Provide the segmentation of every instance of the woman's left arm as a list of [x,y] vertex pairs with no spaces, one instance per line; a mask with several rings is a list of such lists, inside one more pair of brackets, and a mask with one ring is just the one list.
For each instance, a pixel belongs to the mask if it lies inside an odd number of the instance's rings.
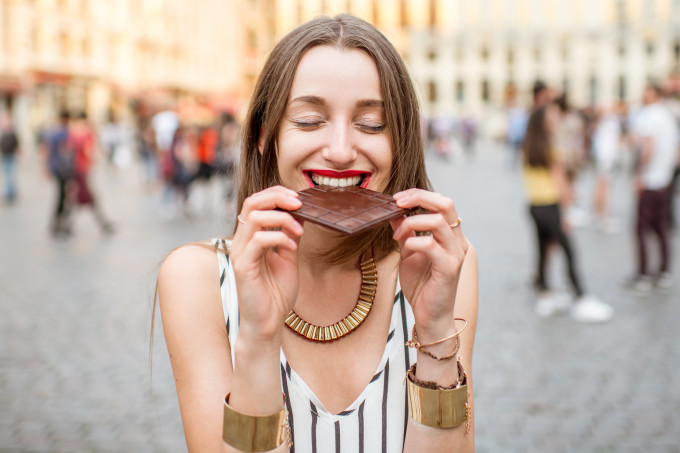
[[[474,436],[472,384],[472,354],[477,321],[478,301],[478,277],[476,253],[463,234],[454,203],[449,199],[439,194],[418,189],[411,189],[394,195],[398,205],[405,208],[420,207],[426,209],[428,213],[400,219],[392,222],[394,237],[399,243],[401,251],[400,276],[402,290],[412,306],[415,319],[415,327],[420,344],[427,344],[450,336],[462,327],[462,322],[455,323],[454,318],[465,318],[467,326],[460,336],[460,351],[449,359],[438,361],[419,350],[417,355],[416,380],[434,382],[442,387],[449,387],[458,380],[457,361],[459,357],[467,376],[469,417],[466,423],[454,428],[434,428],[408,420],[404,452],[474,452]],[[452,340],[426,348],[429,352],[438,357],[447,356],[454,348],[455,342]],[[429,235],[415,235],[426,230]]]

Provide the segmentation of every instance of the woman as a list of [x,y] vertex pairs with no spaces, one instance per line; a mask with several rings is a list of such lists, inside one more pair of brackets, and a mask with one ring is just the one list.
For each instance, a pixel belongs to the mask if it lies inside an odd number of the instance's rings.
[[[538,250],[537,286],[540,293],[535,309],[537,316],[548,317],[568,309],[575,320],[585,322],[603,322],[609,320],[613,314],[612,308],[594,297],[585,294],[576,270],[574,257],[566,230],[568,229],[562,217],[562,206],[568,204],[570,197],[570,192],[564,169],[553,148],[553,138],[559,122],[559,112],[557,104],[549,103],[534,110],[529,119],[525,140],[523,145],[524,165],[523,173],[530,204],[530,213],[536,227]],[[552,242],[556,242],[563,248],[567,261],[568,275],[576,301],[573,305],[569,300],[550,293],[546,278],[546,269],[549,247]]]
[[[219,267],[213,249],[190,244],[171,253],[162,266],[158,283],[163,326],[173,368],[187,443],[190,451],[279,451],[402,452],[473,452],[471,361],[477,313],[477,256],[463,235],[453,201],[427,190],[417,100],[405,66],[391,44],[370,24],[345,14],[334,18],[320,17],[295,29],[274,48],[259,78],[245,124],[236,228],[233,240],[217,242]],[[358,185],[392,195],[403,208],[421,208],[428,213],[403,217],[367,233],[347,237],[311,223],[300,224],[287,211],[301,207],[296,192],[317,184]],[[373,295],[368,316],[333,342],[320,342],[289,329],[284,321],[295,316],[314,326],[336,326],[358,307],[361,294]],[[374,290],[366,289],[367,274],[378,275]],[[442,405],[419,397],[428,390]],[[407,368],[416,366],[405,384]]]

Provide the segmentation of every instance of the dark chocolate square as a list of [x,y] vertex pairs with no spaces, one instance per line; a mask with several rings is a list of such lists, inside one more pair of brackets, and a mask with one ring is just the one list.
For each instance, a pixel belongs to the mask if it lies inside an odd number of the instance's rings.
[[293,216],[301,220],[312,222],[346,234],[356,234],[367,230],[415,210],[399,208],[392,196],[356,186],[343,187],[321,186],[316,186],[299,192],[299,196],[302,206],[299,210],[289,211]]

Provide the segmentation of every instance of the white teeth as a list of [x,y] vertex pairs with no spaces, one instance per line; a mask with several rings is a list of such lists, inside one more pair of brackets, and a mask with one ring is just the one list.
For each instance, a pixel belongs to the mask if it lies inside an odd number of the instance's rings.
[[334,178],[330,177],[311,174],[311,178],[314,183],[318,185],[326,185],[336,187],[345,187],[353,185],[357,185],[362,180],[362,176],[357,176],[345,178]]

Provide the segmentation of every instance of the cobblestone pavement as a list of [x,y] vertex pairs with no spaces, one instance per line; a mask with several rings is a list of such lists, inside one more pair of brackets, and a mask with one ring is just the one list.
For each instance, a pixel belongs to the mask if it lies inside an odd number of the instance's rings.
[[[159,193],[144,192],[136,170],[98,169],[96,186],[104,209],[116,221],[117,234],[105,238],[87,213],[77,213],[73,239],[54,242],[46,233],[54,187],[38,171],[32,156],[24,156],[19,204],[0,208],[0,387],[0,452],[177,452],[186,451],[172,378],[160,326],[157,322],[150,377],[149,346],[154,275],[164,255],[179,244],[230,232],[229,207],[216,214],[199,213],[190,219],[181,216],[168,220],[159,215]],[[480,318],[475,354],[476,440],[478,452],[560,452],[565,451],[610,452],[680,452],[680,387],[675,375],[680,368],[680,345],[676,321],[680,314],[680,269],[674,269],[675,288],[668,293],[630,294],[619,283],[632,269],[633,256],[630,232],[607,236],[594,229],[574,230],[573,240],[587,290],[615,306],[615,319],[601,326],[577,324],[565,316],[540,321],[533,314],[533,295],[530,285],[533,268],[533,236],[517,171],[510,170],[505,149],[489,143],[472,161],[461,157],[449,162],[433,157],[427,160],[435,189],[455,198],[466,233],[476,246],[480,263]],[[630,219],[630,194],[628,178],[620,175],[615,184],[614,212],[622,219]],[[556,286],[566,287],[561,259],[555,253],[550,274]],[[580,188],[584,202],[590,197],[590,180],[587,174]],[[672,239],[675,256],[680,256],[678,234]]]

